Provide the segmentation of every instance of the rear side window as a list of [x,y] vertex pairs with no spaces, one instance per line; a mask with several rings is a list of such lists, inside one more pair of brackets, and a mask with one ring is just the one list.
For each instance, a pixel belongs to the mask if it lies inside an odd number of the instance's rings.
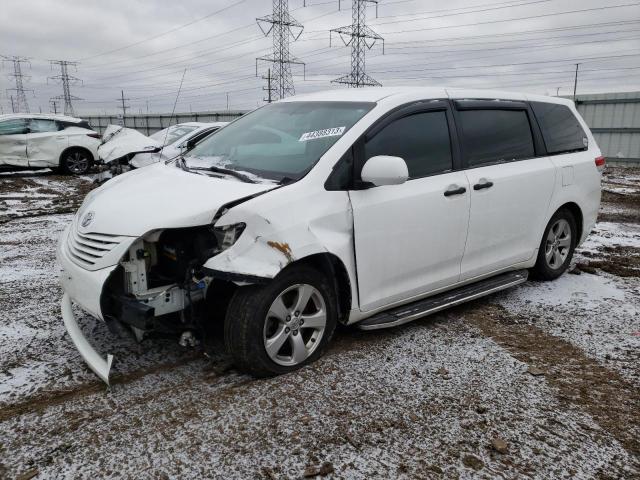
[[527,112],[523,110],[509,110],[480,109],[476,110],[463,110],[458,112],[458,117],[461,133],[461,139],[467,162],[469,167],[487,164],[505,162],[534,157],[535,151],[533,138]]
[[583,129],[578,120],[570,109],[566,105],[538,102],[531,102],[531,106],[533,110],[541,130],[548,154],[556,154],[574,151],[586,150],[588,146],[588,139]]
[[380,155],[397,156],[403,158],[407,164],[410,178],[418,178],[439,173],[451,171],[453,167],[452,163],[451,144],[446,114],[443,110],[413,114],[394,121],[384,128],[365,144],[365,159]]
[[54,120],[42,119],[31,119],[29,122],[29,129],[30,133],[41,133],[54,132],[58,131],[58,126]]

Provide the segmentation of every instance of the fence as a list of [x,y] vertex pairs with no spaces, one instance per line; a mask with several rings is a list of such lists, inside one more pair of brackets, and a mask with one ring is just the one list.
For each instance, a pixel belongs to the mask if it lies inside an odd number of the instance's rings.
[[579,95],[576,100],[576,107],[591,129],[600,148],[607,159],[608,164],[640,166],[640,92],[625,92],[623,93],[614,93]]
[[220,122],[231,121],[243,115],[246,111],[225,111],[223,112],[203,112],[191,113],[165,114],[144,114],[128,115],[123,119],[122,115],[97,115],[83,116],[83,118],[89,122],[95,130],[102,134],[108,125],[113,124],[122,125],[124,119],[124,126],[135,129],[146,135],[150,135],[167,127],[178,123],[193,122]]
[[[610,164],[616,164],[640,166],[640,92],[626,92],[624,93],[614,93],[579,95],[576,101],[577,108],[593,132],[597,142]],[[150,135],[172,124],[190,122],[207,122],[230,121],[242,116],[246,111],[224,111],[220,112],[205,112],[169,114],[148,114],[128,115],[123,119],[126,127],[133,128],[145,134]],[[84,117],[101,135],[108,124],[123,124],[122,116],[93,115]]]

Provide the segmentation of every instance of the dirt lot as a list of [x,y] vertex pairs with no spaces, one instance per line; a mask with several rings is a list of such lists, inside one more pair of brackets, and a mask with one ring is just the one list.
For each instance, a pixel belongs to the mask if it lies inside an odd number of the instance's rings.
[[601,220],[576,256],[574,271],[551,283],[532,282],[403,327],[379,332],[340,331],[329,353],[317,363],[289,375],[258,381],[234,371],[223,352],[181,349],[172,339],[150,339],[139,345],[110,336],[102,324],[77,311],[84,329],[101,351],[116,355],[114,386],[107,391],[81,360],[62,327],[54,253],[56,239],[91,186],[91,178],[61,177],[45,173],[0,174],[0,478],[303,478],[466,478],[625,479],[640,478],[640,170],[610,169],[605,177]]

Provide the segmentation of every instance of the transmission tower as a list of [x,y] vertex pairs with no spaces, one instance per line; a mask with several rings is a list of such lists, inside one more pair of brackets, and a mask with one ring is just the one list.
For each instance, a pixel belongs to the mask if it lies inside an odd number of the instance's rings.
[[259,27],[265,36],[272,35],[273,45],[273,54],[256,58],[256,76],[258,76],[258,62],[263,61],[273,63],[270,76],[272,84],[267,86],[268,91],[272,93],[271,98],[275,101],[295,94],[291,68],[291,64],[305,65],[302,61],[290,55],[289,47],[291,38],[295,41],[301,36],[304,26],[289,15],[288,0],[273,0],[273,14],[256,19]]
[[81,98],[71,95],[69,86],[83,83],[79,78],[69,75],[68,70],[70,66],[75,68],[79,64],[76,62],[71,62],[63,60],[50,60],[51,67],[58,66],[60,67],[60,75],[49,77],[49,79],[58,81],[62,84],[63,90],[63,94],[52,98],[52,100],[64,100],[64,114],[71,116],[75,115],[72,103],[72,100],[82,100]]
[[13,62],[13,73],[9,73],[9,77],[13,77],[15,81],[15,88],[7,89],[7,92],[11,91],[15,91],[15,98],[12,102],[12,108],[15,113],[30,113],[29,107],[26,96],[26,92],[33,92],[33,90],[27,89],[24,88],[24,80],[30,77],[23,75],[21,64],[24,63],[29,63],[28,59],[24,57],[14,56],[2,56],[4,62]]
[[352,25],[341,27],[330,30],[330,47],[332,34],[337,33],[340,37],[346,46],[351,46],[351,72],[332,81],[332,83],[337,83],[349,85],[351,87],[376,86],[381,86],[381,84],[365,73],[365,56],[366,50],[371,49],[377,41],[382,41],[384,54],[384,38],[382,37],[366,25],[366,9],[367,3],[372,3],[376,5],[376,17],[378,0],[352,0]]

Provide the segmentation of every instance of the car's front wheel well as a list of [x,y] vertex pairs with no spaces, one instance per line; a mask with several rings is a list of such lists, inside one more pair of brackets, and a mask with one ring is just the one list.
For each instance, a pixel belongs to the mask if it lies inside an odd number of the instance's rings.
[[346,268],[342,261],[335,255],[330,253],[317,253],[301,259],[288,265],[283,271],[288,269],[295,265],[305,264],[324,274],[332,283],[338,303],[337,308],[339,322],[346,323],[352,303],[351,286],[351,282]]

